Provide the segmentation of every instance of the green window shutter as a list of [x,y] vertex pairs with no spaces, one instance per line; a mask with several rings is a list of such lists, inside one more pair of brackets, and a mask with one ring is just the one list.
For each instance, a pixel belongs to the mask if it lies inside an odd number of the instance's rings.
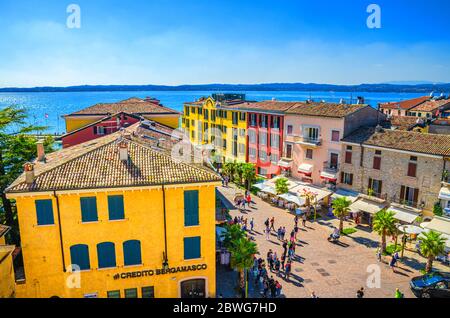
[[84,197],[80,198],[81,211],[82,215],[82,222],[91,222],[98,221],[97,209],[96,198],[94,197]]
[[108,204],[109,216],[109,220],[117,220],[124,219],[124,204],[123,195],[114,195],[112,196],[108,196]]
[[44,200],[36,200],[35,202],[37,218],[37,224],[40,225],[49,225],[54,224],[54,218],[53,213],[52,200],[51,199],[48,199]]
[[201,240],[199,236],[197,237],[188,237],[184,238],[184,258],[185,260],[192,259],[197,259],[201,257]]
[[142,264],[141,253],[141,244],[139,240],[128,240],[123,243],[124,263],[125,266],[134,265],[138,265]]
[[114,243],[110,242],[103,242],[98,244],[97,245],[98,263],[98,267],[101,268],[107,268],[116,267],[116,262],[115,247]]
[[80,267],[80,270],[86,270],[90,269],[90,265],[89,254],[88,245],[82,244],[77,244],[79,245],[74,245],[70,247],[71,263],[72,265],[76,265]]
[[184,194],[184,212],[185,226],[192,226],[199,225],[199,197],[198,190],[192,190],[190,191],[185,191]]

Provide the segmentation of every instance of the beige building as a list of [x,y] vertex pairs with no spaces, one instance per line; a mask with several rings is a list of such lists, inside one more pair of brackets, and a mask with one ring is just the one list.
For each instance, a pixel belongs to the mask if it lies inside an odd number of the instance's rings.
[[378,128],[361,128],[343,139],[343,157],[340,176],[340,187],[377,197],[385,200],[389,203],[396,203],[422,210],[424,215],[432,214],[433,206],[437,203],[444,171],[448,169],[450,164],[446,161],[450,160],[450,136],[426,134],[411,132]]

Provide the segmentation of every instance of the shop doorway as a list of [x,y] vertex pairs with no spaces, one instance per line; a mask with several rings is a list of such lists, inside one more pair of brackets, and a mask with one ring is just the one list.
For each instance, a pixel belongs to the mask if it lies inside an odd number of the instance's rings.
[[205,298],[206,293],[205,286],[206,286],[205,279],[190,279],[192,280],[188,280],[181,282],[180,286],[181,292],[181,298]]

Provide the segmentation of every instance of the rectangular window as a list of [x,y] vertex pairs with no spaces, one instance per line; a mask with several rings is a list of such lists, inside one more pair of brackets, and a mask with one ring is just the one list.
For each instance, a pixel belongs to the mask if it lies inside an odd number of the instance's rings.
[[185,107],[185,115],[188,116],[190,115],[190,111],[189,107]]
[[377,150],[376,152],[375,150],[375,155],[373,161],[373,169],[380,170],[381,168],[381,151]]
[[223,139],[223,149],[226,150],[227,146],[227,144],[226,139]]
[[142,287],[141,292],[142,290],[142,298],[153,298],[155,297],[154,286],[149,286],[145,287]]
[[232,123],[233,125],[237,125],[238,123],[238,116],[239,118],[238,112],[232,112]]
[[107,291],[107,298],[120,298],[120,290],[115,290],[113,291]]
[[270,157],[271,158],[271,162],[276,164],[277,162],[278,164],[279,158],[278,154],[272,153]]
[[263,128],[267,128],[268,126],[268,116],[266,115],[260,115],[260,127]]
[[137,298],[137,288],[129,288],[131,289],[126,289],[124,290],[125,294],[125,298]]
[[381,196],[382,190],[382,182],[383,181],[370,178],[369,179],[368,189],[371,189],[372,191],[374,196],[379,197]]
[[108,196],[108,202],[109,220],[119,220],[124,219],[124,204],[123,195],[115,195],[111,196]]
[[240,121],[245,121],[246,119],[246,113],[241,112],[240,111],[239,116]]
[[81,197],[80,200],[82,218],[82,222],[93,222],[98,221],[98,220],[96,198],[97,197]]
[[286,144],[286,158],[292,159],[292,145],[290,144]]
[[331,141],[335,142],[339,142],[340,140],[340,132],[336,130],[332,130],[332,132]]
[[264,162],[267,161],[267,155],[266,151],[262,150],[259,151],[259,156],[260,160]]
[[211,110],[211,120],[214,121],[216,120],[216,111],[215,110]]
[[271,134],[271,147],[273,148],[277,148],[278,150],[279,146],[280,136],[277,134]]
[[184,238],[184,258],[185,260],[192,259],[197,259],[201,257],[201,239],[198,235],[197,237],[188,237]]
[[317,128],[312,127],[308,127],[305,132],[307,133],[303,135],[307,141],[311,141],[314,142],[318,141],[319,135],[319,129]]
[[341,183],[347,184],[348,185],[352,185],[353,183],[353,174],[351,173],[341,172]]
[[408,164],[408,168],[407,175],[410,177],[416,177],[417,167],[417,157],[415,156],[411,156]]
[[199,225],[199,195],[198,190],[192,190],[188,191],[184,191],[184,222],[185,226],[194,226]]
[[279,117],[275,116],[273,118],[272,116],[271,128],[275,129],[279,129],[280,124],[280,120]]
[[345,153],[345,163],[347,164],[351,164],[352,162],[352,152],[351,150],[347,150]]
[[287,128],[287,133],[288,135],[292,135],[293,131],[293,126],[292,125],[288,125]]
[[239,136],[241,137],[245,137],[245,129],[239,129]]
[[313,150],[311,149],[307,149],[306,151],[306,155],[305,155],[307,159],[313,159]]
[[259,144],[261,145],[265,145],[263,146],[267,145],[267,133],[262,131],[260,131],[259,134]]
[[254,129],[250,129],[248,133],[249,137],[249,143],[256,143],[256,131]]
[[240,142],[239,147],[239,154],[245,154],[245,144],[241,144]]
[[52,201],[51,199],[48,199],[44,200],[36,200],[35,203],[37,218],[37,224],[40,225],[50,225],[54,224],[54,217],[53,212]]
[[249,148],[249,157],[252,158],[256,158],[256,149],[254,148]]
[[191,111],[194,115],[196,113],[196,109],[197,108],[193,107],[192,106]]
[[405,186],[401,186],[400,193],[400,203],[410,206],[415,207],[417,207],[418,199],[419,189],[409,187]]
[[252,126],[256,126],[257,124],[257,115],[255,114],[250,114],[250,125]]
[[204,109],[203,111],[204,115],[203,113],[204,116],[204,119],[207,120],[209,119],[209,110],[208,109]]

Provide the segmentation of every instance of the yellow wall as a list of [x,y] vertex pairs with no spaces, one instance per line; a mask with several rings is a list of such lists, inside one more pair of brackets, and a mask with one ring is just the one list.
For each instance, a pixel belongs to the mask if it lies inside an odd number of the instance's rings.
[[155,121],[161,124],[168,126],[172,128],[179,128],[180,124],[180,119],[181,115],[145,115],[144,118]]
[[99,120],[106,116],[92,116],[86,117],[82,116],[84,117],[65,117],[66,127],[66,132],[70,132],[74,130],[78,129],[94,122]]
[[[65,282],[70,273],[63,272],[56,202],[53,197],[53,205],[55,225],[37,226],[35,203],[35,199],[49,199],[50,195],[29,196],[16,197],[23,252],[26,283],[17,289],[17,297],[81,297],[89,293],[98,293],[98,297],[106,297],[106,291],[119,290],[124,298],[124,288],[138,288],[138,297],[142,297],[140,287],[155,286],[155,297],[179,297],[179,282],[186,278],[197,277],[207,278],[207,297],[215,297],[215,184],[166,187],[167,233],[169,267],[173,267],[207,263],[207,269],[148,277],[114,280],[113,276],[117,273],[162,268],[162,254],[164,250],[162,188],[128,190],[109,192],[97,192],[78,194],[59,194],[63,244],[66,266],[70,265],[70,246],[77,244],[85,244],[89,245],[90,270],[81,272],[81,288],[67,288]],[[184,209],[183,190],[199,190],[199,214],[200,226],[184,227]],[[117,269],[98,269],[96,244],[107,241],[115,243]],[[141,240],[142,266],[124,267],[122,243],[131,239]],[[97,196],[98,222],[81,223],[80,196]],[[107,195],[124,194],[125,220],[115,221],[108,221]],[[201,236],[201,260],[184,260],[183,237]]]
[[[246,137],[247,125],[247,120],[238,120],[237,125],[233,125],[232,116],[233,112],[241,113],[241,111],[220,108],[216,108],[216,103],[212,98],[208,98],[201,106],[189,104],[185,104],[184,108],[183,117],[182,128],[186,130],[192,143],[195,145],[208,144],[211,140],[211,132],[206,141],[205,139],[205,130],[204,123],[208,123],[208,128],[211,129],[213,125],[217,125],[226,126],[226,133],[222,133],[222,138],[226,140],[226,149],[220,146],[215,146],[218,155],[224,157],[225,161],[231,161],[246,162],[247,143]],[[243,152],[240,152],[239,145],[238,147],[237,156],[233,156],[233,128],[237,128],[238,138],[238,144],[243,144]],[[227,114],[226,118],[222,118],[217,115],[218,110],[225,110]],[[207,120],[205,120],[203,113],[204,108],[210,112]],[[216,119],[212,121],[211,110],[216,110]],[[203,140],[199,140],[199,122],[201,125],[201,135]],[[244,136],[240,135],[239,129],[244,129]],[[189,115],[187,115],[186,108],[190,107]],[[195,113],[192,112],[192,108],[196,109]],[[187,121],[189,121],[189,126],[187,129]],[[192,134],[194,131],[194,137]]]
[[2,245],[5,241],[1,242],[2,238],[0,238],[0,262],[1,260],[0,267],[0,298],[6,298],[13,297],[15,292],[15,282],[13,264],[12,256],[11,254],[14,249],[14,246],[8,246]]

